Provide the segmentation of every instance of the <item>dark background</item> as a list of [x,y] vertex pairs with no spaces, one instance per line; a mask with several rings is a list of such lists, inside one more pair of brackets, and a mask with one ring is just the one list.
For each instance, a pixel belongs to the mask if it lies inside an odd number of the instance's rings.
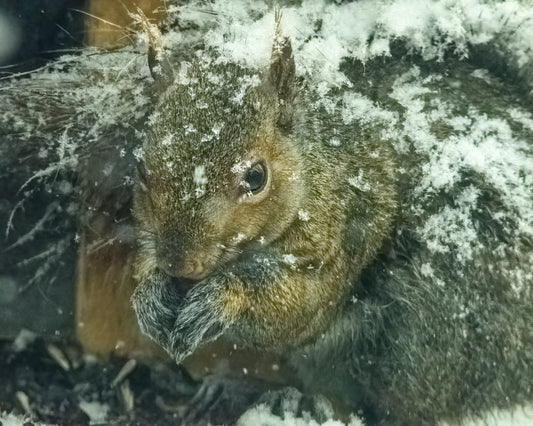
[[[31,286],[26,286],[27,281],[38,271],[39,263],[24,261],[46,250],[50,239],[58,239],[66,232],[75,232],[75,223],[47,223],[47,229],[22,247],[12,250],[8,248],[17,238],[29,231],[42,216],[46,206],[53,202],[53,196],[45,191],[34,194],[21,211],[16,214],[12,233],[6,238],[6,228],[10,215],[21,196],[19,192],[21,185],[32,173],[24,166],[24,160],[29,154],[23,145],[9,148],[8,139],[2,140],[3,129],[0,129],[0,226],[0,337],[15,337],[21,329],[28,329],[45,334],[69,333],[73,329],[74,301],[74,277],[76,249],[75,245],[54,270],[50,270],[47,275],[54,276],[54,280],[45,279]],[[73,9],[86,9],[86,0],[0,0],[0,78],[39,68],[63,54],[73,52],[84,46],[86,15]]]
[[34,69],[39,67],[62,54],[82,46],[85,32],[84,23],[85,15],[73,9],[83,10],[86,6],[86,0],[0,0],[0,35],[4,35],[0,41],[0,73],[4,75]]

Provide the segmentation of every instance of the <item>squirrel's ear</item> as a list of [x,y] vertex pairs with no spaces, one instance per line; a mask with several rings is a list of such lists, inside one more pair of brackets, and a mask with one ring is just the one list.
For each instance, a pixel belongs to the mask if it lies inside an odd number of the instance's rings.
[[292,122],[293,102],[297,92],[297,86],[295,76],[295,64],[290,39],[281,35],[280,24],[281,18],[281,14],[278,9],[276,12],[276,28],[269,70],[267,76],[268,84],[277,95],[280,107],[280,114],[278,124],[282,127],[290,127]]
[[152,40],[150,40],[148,51],[148,63],[151,74],[156,83],[160,84],[165,87],[171,84],[174,80],[173,70],[169,60],[162,48],[159,48],[152,43]]
[[295,93],[295,64],[290,39],[281,35],[280,23],[281,19],[281,14],[278,9],[275,16],[276,22],[276,28],[274,40],[272,48],[272,52],[268,77],[269,82],[272,87],[277,93],[280,101],[287,103],[291,102]]
[[148,63],[151,74],[157,84],[165,87],[172,83],[174,79],[173,70],[170,62],[163,48],[163,37],[158,27],[150,22],[141,9],[137,7],[137,13],[136,17],[142,28],[148,37]]

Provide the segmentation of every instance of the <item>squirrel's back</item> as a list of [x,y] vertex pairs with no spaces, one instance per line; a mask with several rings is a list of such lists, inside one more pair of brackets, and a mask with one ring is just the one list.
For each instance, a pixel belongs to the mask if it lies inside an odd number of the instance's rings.
[[[531,170],[533,151],[530,103],[500,79],[467,63],[450,60],[445,67],[417,62],[413,63],[391,60],[387,68],[378,60],[365,64],[364,80],[358,66],[351,66],[349,73],[360,94],[353,96],[366,111],[356,119],[365,127],[393,135],[399,183],[400,207],[394,231],[376,259],[363,273],[354,290],[352,299],[347,301],[326,335],[293,358],[309,386],[319,390],[333,386],[335,395],[368,404],[367,416],[388,424],[433,424],[439,420],[458,421],[472,415],[485,415],[491,410],[526,404],[532,400],[533,354],[533,334],[528,320],[533,313],[533,255]],[[332,366],[336,380],[315,373]],[[346,379],[347,371],[355,380]]]

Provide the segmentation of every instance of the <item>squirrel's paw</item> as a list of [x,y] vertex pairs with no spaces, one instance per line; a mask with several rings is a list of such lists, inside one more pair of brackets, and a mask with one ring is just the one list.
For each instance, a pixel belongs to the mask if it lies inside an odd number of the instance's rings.
[[168,347],[169,336],[174,326],[178,313],[177,307],[182,303],[183,295],[178,287],[171,285],[169,276],[161,273],[154,273],[149,280],[140,284],[137,288],[132,296],[132,305],[135,311],[140,328],[143,333],[149,336],[163,347]]
[[214,340],[220,336],[228,326],[220,317],[220,305],[218,296],[219,290],[214,284],[208,283],[209,284],[198,285],[189,292],[177,317],[173,327],[168,337],[168,343],[165,347],[178,364],[189,355],[193,353],[195,349],[201,345]]
[[215,425],[226,424],[234,424],[241,415],[256,402],[264,391],[265,387],[261,381],[233,378],[222,375],[213,375],[205,377],[199,389],[190,402],[182,424],[199,426],[209,424]]
[[322,395],[305,395],[295,388],[291,387],[286,387],[279,390],[269,391],[262,395],[258,401],[257,405],[261,404],[270,409],[271,413],[284,419],[289,418],[302,418],[308,422],[312,419],[321,424],[334,417],[334,410],[330,401]]

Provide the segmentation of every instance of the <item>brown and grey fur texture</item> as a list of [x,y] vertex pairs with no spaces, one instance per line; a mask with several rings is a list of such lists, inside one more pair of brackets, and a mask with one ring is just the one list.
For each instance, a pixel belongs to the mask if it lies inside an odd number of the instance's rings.
[[[263,82],[246,91],[242,99],[236,99],[234,94],[244,80],[254,84],[254,76],[237,67],[198,63],[191,65],[184,82],[178,80],[163,96],[144,150],[145,180],[137,190],[134,214],[139,222],[140,250],[137,263],[140,286],[135,298],[135,305],[142,324],[154,333],[163,333],[160,337],[179,362],[204,340],[216,338],[226,329],[247,343],[266,348],[296,347],[324,331],[340,301],[346,297],[352,282],[373,257],[390,229],[396,209],[395,183],[390,148],[380,143],[346,145],[342,152],[332,153],[320,148],[322,140],[318,133],[306,131],[319,117],[293,117],[292,80],[294,76],[288,41],[283,39],[275,48],[272,65]],[[181,286],[179,280],[194,281],[184,301],[174,300],[175,309],[167,319],[159,298],[153,298],[150,293]],[[359,170],[371,179],[379,192],[357,195],[358,189],[337,185],[350,170]],[[245,187],[244,174],[257,161],[265,164],[267,171],[265,188],[255,196]],[[345,217],[346,208],[358,213],[354,218]]]
[[[486,120],[505,116],[510,104],[531,112],[530,105],[519,100],[518,92],[507,88],[496,78],[477,79],[472,66],[449,57],[446,65],[428,63],[403,51],[400,42],[390,60],[377,59],[364,66],[346,62],[346,72],[359,92],[368,98],[376,111],[383,102],[389,110],[352,119],[342,116],[344,96],[351,88],[332,89],[328,98],[303,81],[297,80],[289,40],[276,33],[270,66],[260,75],[239,65],[217,61],[213,51],[183,66],[172,84],[166,89],[150,121],[133,210],[137,222],[139,249],[135,270],[139,285],[132,299],[142,330],[160,343],[178,363],[202,345],[223,335],[240,344],[289,354],[306,388],[343,402],[353,410],[361,409],[369,424],[434,424],[442,420],[457,422],[493,409],[519,405],[532,400],[533,358],[532,236],[499,188],[476,168],[461,167],[451,185],[419,191],[429,153],[416,147],[416,133],[409,134],[410,107],[403,103],[398,86],[418,83],[425,89],[415,95],[420,111],[436,111],[435,95],[450,107],[450,115],[464,117],[481,110]],[[469,191],[475,191],[465,218],[458,218],[454,229],[460,234],[461,223],[472,223],[475,235],[463,257],[461,241],[439,250],[439,235],[430,246],[419,230],[434,216],[460,204]],[[466,132],[436,116],[426,133],[438,144]],[[265,165],[267,177],[264,187],[256,193],[247,190],[246,173],[258,163]],[[520,154],[532,159],[532,129],[515,122],[510,130],[523,142]],[[522,198],[530,212],[533,203],[530,193]],[[387,120],[395,122],[386,133]]]
[[[77,331],[87,349],[104,353],[117,342],[113,327],[130,329],[132,324],[113,322],[133,287],[128,266],[116,268],[123,248],[140,247],[134,266],[139,283],[133,302],[143,329],[179,361],[208,341],[223,335],[238,344],[277,351],[289,357],[305,390],[343,402],[351,411],[362,410],[369,424],[435,424],[442,419],[457,423],[491,409],[517,406],[532,401],[533,354],[532,237],[532,147],[531,62],[514,71],[493,55],[472,56],[491,72],[477,70],[478,64],[459,60],[449,52],[440,61],[423,59],[400,41],[391,45],[391,56],[366,61],[346,60],[341,67],[352,86],[323,87],[295,67],[288,41],[279,35],[264,73],[231,62],[196,41],[180,46],[172,78],[164,58],[151,55],[154,74],[160,69],[159,88],[169,85],[163,93],[152,92],[144,51],[102,52],[84,51],[28,78],[2,81],[0,180],[11,183],[2,196],[11,200],[19,196],[40,227],[72,249],[74,219],[91,229],[79,250],[93,268],[85,274],[91,306],[92,331]],[[15,216],[0,266],[7,269],[17,249],[36,260],[22,264],[25,271],[50,252],[64,262],[65,250],[47,251],[51,243],[34,238],[41,229],[23,228]],[[245,174],[259,160],[267,170],[265,187],[249,192]],[[144,144],[144,157],[134,191],[131,185],[140,138]],[[493,144],[502,155],[483,168],[482,148]],[[468,150],[449,150],[462,139],[472,142]],[[133,226],[129,211],[132,190],[135,194]],[[103,281],[111,262],[113,280]],[[46,203],[50,215],[38,211]]]

